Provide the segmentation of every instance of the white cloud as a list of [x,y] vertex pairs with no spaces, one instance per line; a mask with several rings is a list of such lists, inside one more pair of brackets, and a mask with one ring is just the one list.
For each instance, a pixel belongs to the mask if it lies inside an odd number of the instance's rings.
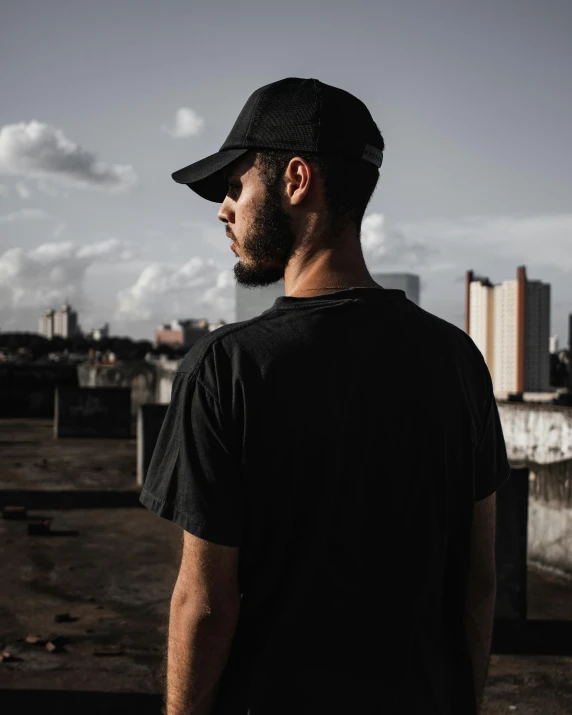
[[51,235],[55,238],[59,237],[61,234],[65,229],[67,225],[68,224],[64,221],[59,224],[58,225],[54,230]]
[[12,223],[18,221],[42,221],[55,219],[42,209],[32,208],[26,208],[1,216],[0,217],[0,224]]
[[48,180],[44,179],[37,179],[36,186],[38,191],[53,198],[61,197],[65,198],[69,198],[69,192],[62,189],[57,186],[52,182]]
[[84,292],[84,282],[86,271],[96,263],[116,263],[127,259],[129,248],[128,244],[117,239],[112,238],[99,242],[81,245],[70,241],[45,243],[29,250],[18,247],[11,248],[0,255],[0,316],[3,326],[17,326],[35,321],[45,309],[59,305],[66,301],[72,302],[76,308],[86,308],[91,304]]
[[361,241],[364,258],[370,271],[386,267],[388,265],[399,265],[410,268],[427,264],[432,256],[436,255],[437,251],[434,247],[429,246],[423,237],[412,238],[398,228],[387,230],[385,226],[385,217],[379,213],[372,213],[365,216],[362,223],[361,236]]
[[193,109],[186,107],[181,107],[176,111],[174,120],[167,124],[161,126],[162,131],[166,133],[173,138],[186,138],[200,134],[203,130],[205,126],[205,122],[203,118],[198,115]]
[[31,192],[27,187],[24,182],[17,182],[15,186],[16,191],[20,198],[25,200],[31,198]]
[[[550,266],[562,271],[572,271],[572,214],[547,214],[524,216],[474,216],[451,220],[434,220],[399,225],[397,231],[414,245],[420,243],[433,248],[463,270],[471,267],[470,261],[479,260],[493,268],[498,261],[512,261],[516,265],[534,264],[540,266]],[[481,264],[477,269],[486,270]]]
[[234,310],[234,276],[232,271],[224,270],[212,259],[205,260],[199,257],[194,257],[182,266],[170,265],[162,263],[152,263],[144,268],[134,285],[119,292],[116,318],[123,321],[154,320],[157,324],[178,317],[210,317],[214,315],[230,320]]
[[[114,318],[126,335],[135,333],[150,338],[156,325],[177,318],[198,318],[234,320],[235,282],[233,271],[223,268],[228,265],[228,248],[220,261],[195,257],[188,261],[185,256],[189,243],[183,239],[176,254],[155,264],[133,259],[133,250],[126,243],[104,236],[94,244],[82,245],[69,241],[47,243],[31,251],[13,249],[0,257],[0,316],[5,315],[4,306],[21,322],[28,308],[36,326],[38,311],[51,302],[56,305],[68,299],[77,307],[98,305],[97,323],[111,316],[113,295],[118,294]],[[452,322],[462,323],[464,293],[455,279],[471,268],[497,282],[516,276],[516,265],[527,265],[529,278],[550,281],[553,287],[553,332],[561,332],[572,300],[572,215],[555,215],[520,217],[468,217],[455,220],[434,220],[388,226],[381,212],[367,215],[362,228],[362,243],[368,268],[371,272],[406,270],[419,274],[423,282],[422,304],[429,310]],[[195,240],[210,246],[210,254],[214,253],[223,228],[200,222],[183,222]],[[142,234],[159,238],[160,232],[146,228]],[[171,244],[161,235],[164,256]],[[85,284],[90,286],[90,296],[84,295]],[[89,267],[93,267],[86,283],[84,277]]]
[[10,190],[8,186],[0,184],[0,198],[4,198],[8,196],[10,192]]
[[68,139],[61,130],[37,121],[2,126],[0,130],[0,173],[38,178],[47,178],[70,187],[100,189],[115,193],[128,190],[137,183],[137,177],[131,165],[109,165],[97,160],[96,154],[82,148]]
[[77,257],[81,259],[94,259],[106,256],[123,261],[131,260],[134,255],[133,249],[127,247],[126,243],[122,242],[115,238],[111,237],[96,243],[83,245],[77,249]]
[[432,272],[456,269],[462,272],[476,263],[480,264],[479,270],[484,270],[482,264],[487,264],[492,268],[501,260],[507,262],[512,261],[514,265],[531,264],[550,266],[566,271],[572,271],[572,214],[535,215],[527,216],[474,216],[443,220],[430,220],[399,224],[388,229],[382,214],[373,212],[363,219],[361,240],[364,256],[370,270],[387,269],[415,269],[420,272]]

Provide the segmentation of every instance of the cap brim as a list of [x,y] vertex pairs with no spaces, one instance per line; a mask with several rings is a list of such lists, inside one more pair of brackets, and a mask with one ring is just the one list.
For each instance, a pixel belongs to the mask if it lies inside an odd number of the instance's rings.
[[186,185],[201,197],[214,202],[221,203],[226,196],[228,187],[221,171],[238,158],[247,153],[249,149],[240,148],[220,151],[173,173],[172,178],[177,182]]

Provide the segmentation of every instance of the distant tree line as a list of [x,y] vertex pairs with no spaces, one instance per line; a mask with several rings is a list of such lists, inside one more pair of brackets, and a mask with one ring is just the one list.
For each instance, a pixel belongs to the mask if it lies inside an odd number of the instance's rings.
[[[174,357],[178,356],[175,349],[161,346],[155,350],[152,343],[147,340],[133,340],[127,337],[109,337],[98,340],[92,340],[80,335],[68,339],[60,337],[47,338],[36,333],[25,332],[0,333],[0,351],[15,355],[21,349],[25,349],[31,356],[35,360],[47,358],[50,353],[61,353],[65,352],[88,355],[90,350],[104,352],[109,351],[115,354],[116,360],[137,361],[144,360],[146,353],[158,354],[163,353]],[[187,349],[178,351],[183,355],[186,353]]]

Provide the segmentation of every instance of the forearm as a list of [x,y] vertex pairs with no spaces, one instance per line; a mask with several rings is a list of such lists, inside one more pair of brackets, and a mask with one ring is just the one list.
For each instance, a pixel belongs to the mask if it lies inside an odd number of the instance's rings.
[[165,715],[210,715],[214,701],[219,680],[227,660],[234,635],[239,611],[227,613],[220,617],[213,614],[205,615],[198,614],[185,603],[181,604],[175,598],[171,601],[167,655],[166,700]]
[[496,592],[494,588],[476,602],[468,603],[465,610],[465,629],[473,670],[473,677],[477,709],[479,713],[487,677],[492,639]]

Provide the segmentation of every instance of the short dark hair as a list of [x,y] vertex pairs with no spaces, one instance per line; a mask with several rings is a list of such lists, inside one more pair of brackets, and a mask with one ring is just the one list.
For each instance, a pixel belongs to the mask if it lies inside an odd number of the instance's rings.
[[[317,168],[324,181],[325,199],[331,226],[339,226],[351,221],[359,230],[368,204],[373,194],[379,178],[379,169],[373,164],[364,160],[325,153],[295,152],[288,150],[258,150],[256,154],[256,163],[266,187],[272,189],[277,187],[291,159],[298,156]],[[382,138],[382,150],[384,145]]]

